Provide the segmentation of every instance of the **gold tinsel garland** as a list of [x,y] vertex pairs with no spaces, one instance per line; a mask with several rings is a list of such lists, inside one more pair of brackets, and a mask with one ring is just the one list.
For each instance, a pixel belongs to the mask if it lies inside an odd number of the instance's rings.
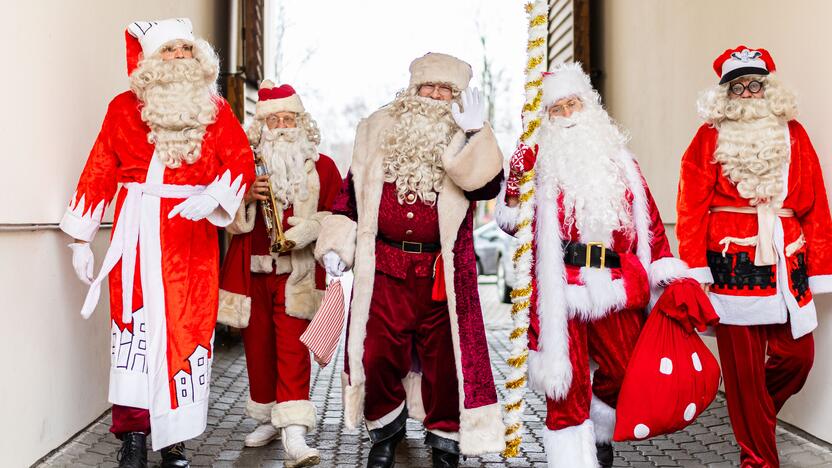
[[[517,286],[511,293],[513,305],[511,313],[514,327],[510,334],[511,354],[507,361],[511,370],[505,382],[505,387],[507,391],[506,402],[503,406],[506,425],[506,446],[502,454],[507,458],[518,456],[522,438],[523,424],[522,420],[527,382],[528,337],[530,298],[532,290],[531,275],[533,233],[532,222],[535,204],[534,195],[534,171],[530,170],[520,180],[519,222],[516,227],[516,236],[520,243],[513,257],[516,272]],[[542,80],[546,62],[546,50],[548,30],[548,0],[536,0],[525,5],[525,10],[529,17],[529,37],[527,45],[528,60],[526,66],[526,102],[523,108],[523,119],[524,127],[520,141],[529,146],[534,146],[540,122],[539,112],[542,99]]]

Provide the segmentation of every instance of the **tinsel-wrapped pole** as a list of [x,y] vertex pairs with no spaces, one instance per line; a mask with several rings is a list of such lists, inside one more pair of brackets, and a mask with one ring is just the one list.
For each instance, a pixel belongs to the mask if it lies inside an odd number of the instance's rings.
[[[511,292],[513,329],[510,335],[511,355],[508,359],[511,371],[505,384],[507,395],[504,411],[506,426],[506,447],[502,455],[507,458],[517,456],[522,439],[523,423],[527,377],[529,311],[532,286],[532,246],[533,240],[532,221],[535,210],[534,170],[532,169],[521,178],[519,213],[516,235],[519,245],[513,257],[517,280],[515,289]],[[524,6],[529,17],[529,37],[527,47],[528,60],[526,67],[526,100],[523,110],[523,131],[520,141],[531,147],[535,145],[540,124],[540,108],[543,94],[542,81],[547,63],[546,57],[548,28],[548,1],[537,0]]]

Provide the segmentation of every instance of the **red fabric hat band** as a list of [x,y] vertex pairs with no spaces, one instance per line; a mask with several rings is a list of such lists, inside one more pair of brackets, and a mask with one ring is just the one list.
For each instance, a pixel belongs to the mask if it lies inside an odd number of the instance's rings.
[[275,99],[281,99],[289,97],[296,94],[296,92],[293,87],[287,84],[278,87],[270,88],[263,88],[258,91],[258,97],[259,101],[265,101]]

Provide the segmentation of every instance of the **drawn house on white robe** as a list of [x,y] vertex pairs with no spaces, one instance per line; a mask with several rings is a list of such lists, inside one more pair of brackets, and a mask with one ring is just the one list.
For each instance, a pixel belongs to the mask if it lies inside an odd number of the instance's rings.
[[147,372],[147,347],[145,313],[144,308],[140,308],[133,313],[132,333],[126,326],[124,330],[120,330],[114,321],[111,322],[111,365],[116,368],[145,373]]
[[191,374],[181,369],[174,377],[178,406],[190,404],[207,398],[210,379],[211,360],[208,356],[209,350],[198,344],[194,351],[188,359],[190,364]]

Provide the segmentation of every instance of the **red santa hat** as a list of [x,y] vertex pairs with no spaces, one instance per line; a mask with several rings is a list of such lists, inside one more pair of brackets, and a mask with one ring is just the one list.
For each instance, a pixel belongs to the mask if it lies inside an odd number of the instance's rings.
[[563,63],[559,64],[550,72],[544,73],[543,82],[543,104],[544,108],[552,105],[559,100],[570,97],[576,96],[586,100],[594,99],[594,93],[589,76],[583,70],[579,61],[572,63]]
[[260,119],[265,119],[267,115],[279,112],[287,112],[304,113],[305,109],[299,96],[296,92],[293,87],[287,84],[277,86],[270,80],[264,80],[260,85],[256,107],[255,118]]
[[192,24],[189,18],[176,18],[154,21],[137,21],[127,26],[125,33],[127,48],[127,67],[129,75],[137,67],[140,52],[148,57],[158,51],[165,43],[176,40],[194,41]]
[[751,49],[743,45],[741,45],[733,49],[728,49],[721,54],[713,63],[713,67],[716,73],[720,78],[719,84],[723,84],[743,76],[750,75],[767,75],[772,72],[776,71],[775,64],[769,52],[764,49]]
[[430,52],[419,58],[413,60],[409,68],[411,74],[410,81],[410,86],[415,87],[427,83],[435,83],[450,84],[459,91],[466,89],[468,86],[472,76],[472,69],[469,64],[455,57],[446,54]]

